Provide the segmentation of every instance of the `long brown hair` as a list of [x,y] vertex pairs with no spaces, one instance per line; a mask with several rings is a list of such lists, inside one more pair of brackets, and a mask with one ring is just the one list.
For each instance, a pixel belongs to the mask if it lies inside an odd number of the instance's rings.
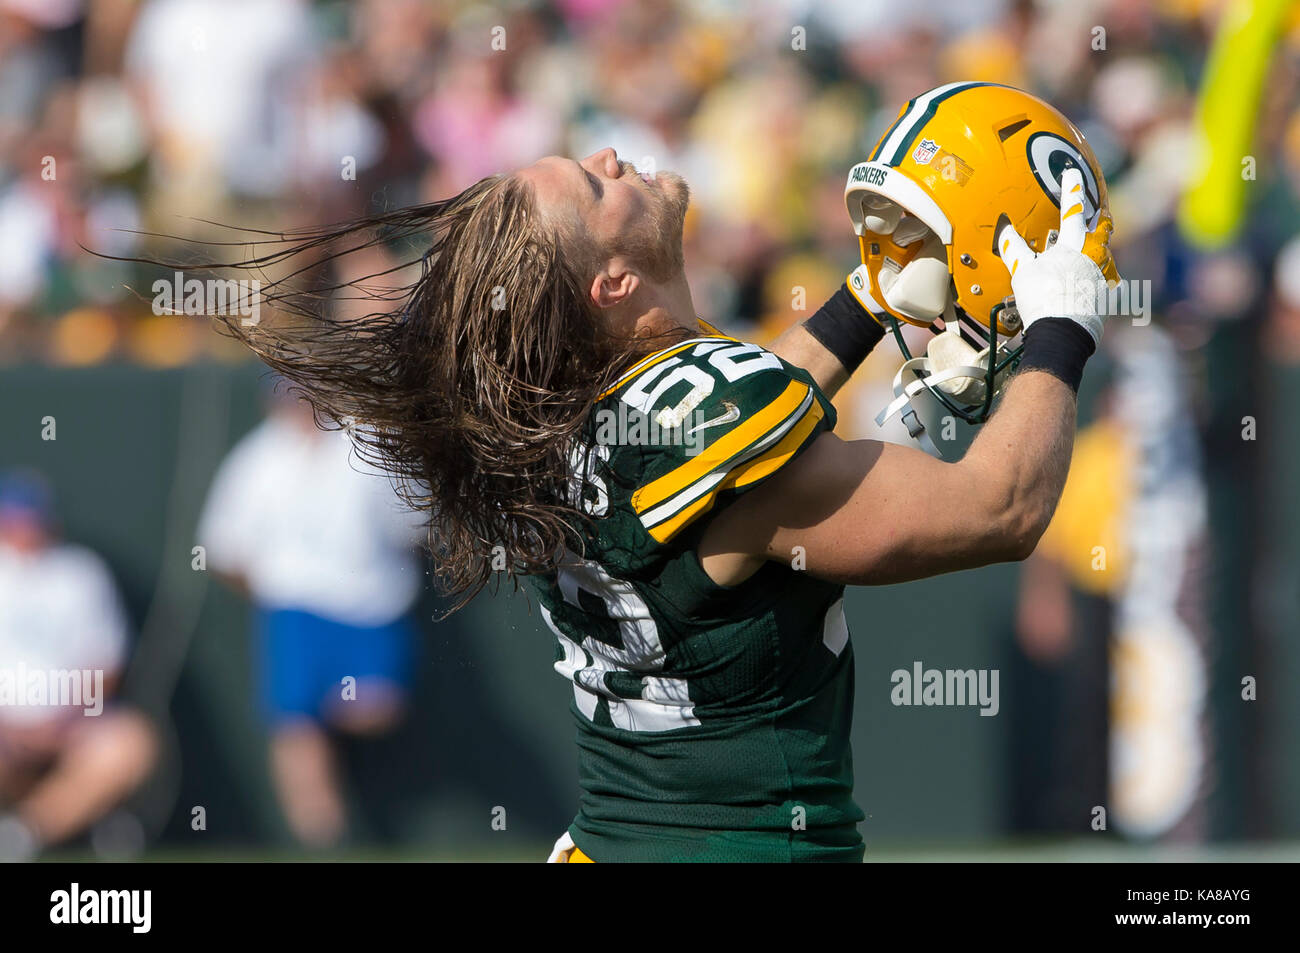
[[[436,581],[460,609],[502,569],[507,577],[549,571],[561,562],[563,550],[582,552],[585,516],[574,504],[569,454],[598,396],[631,361],[663,343],[616,336],[592,306],[561,237],[541,219],[531,187],[513,177],[493,176],[446,200],[327,227],[281,233],[261,233],[244,259],[222,265],[247,271],[284,273],[260,292],[275,318],[247,327],[238,316],[222,317],[223,326],[293,384],[322,417],[350,428],[362,456],[391,473],[407,504],[427,514]],[[418,279],[380,293],[367,283],[390,272],[302,289],[304,277],[356,251],[415,240],[430,243],[421,256]],[[349,287],[382,307],[361,317],[331,317],[320,303]]]

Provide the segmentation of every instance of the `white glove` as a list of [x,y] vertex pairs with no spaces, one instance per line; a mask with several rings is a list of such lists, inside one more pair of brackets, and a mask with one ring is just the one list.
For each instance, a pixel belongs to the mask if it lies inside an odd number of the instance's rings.
[[1078,168],[1069,168],[1062,174],[1061,223],[1057,241],[1042,253],[1035,254],[1011,224],[1004,226],[997,238],[997,246],[1004,264],[1010,272],[1015,305],[1025,330],[1036,320],[1045,317],[1069,318],[1083,327],[1099,345],[1104,326],[1098,303],[1107,286],[1102,271],[1094,261],[1083,253],[1086,231],[1083,213],[1083,178]]

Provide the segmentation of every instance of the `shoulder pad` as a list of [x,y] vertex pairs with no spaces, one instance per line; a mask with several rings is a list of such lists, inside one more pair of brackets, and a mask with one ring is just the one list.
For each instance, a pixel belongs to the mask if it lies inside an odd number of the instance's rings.
[[795,457],[820,433],[834,426],[834,409],[807,374],[761,347],[727,338],[714,337],[687,341],[651,356],[627,373],[608,395],[618,397],[619,409],[646,418],[645,441],[661,451],[649,457],[630,502],[645,529],[657,541],[664,543],[713,508],[720,499],[730,499],[756,486]]

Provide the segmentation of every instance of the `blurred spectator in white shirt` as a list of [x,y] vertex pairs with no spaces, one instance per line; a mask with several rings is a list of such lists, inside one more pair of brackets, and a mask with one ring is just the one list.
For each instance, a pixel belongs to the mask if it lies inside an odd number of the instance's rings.
[[205,548],[208,566],[254,604],[261,704],[270,731],[272,774],[289,826],[303,843],[316,847],[336,843],[346,831],[346,814],[330,731],[373,736],[394,728],[403,712],[412,675],[416,632],[409,613],[420,592],[422,575],[416,548],[421,520],[402,507],[388,478],[360,463],[347,432],[318,430],[309,406],[291,395],[274,396],[269,417],[231,451],[214,480],[199,526],[198,540]]
[[128,655],[128,624],[113,579],[101,558],[85,547],[59,541],[54,532],[51,491],[39,477],[18,473],[0,476],[0,859],[26,859],[46,845],[59,843],[89,828],[139,786],[157,758],[155,732],[143,715],[124,704],[106,703],[118,681]]

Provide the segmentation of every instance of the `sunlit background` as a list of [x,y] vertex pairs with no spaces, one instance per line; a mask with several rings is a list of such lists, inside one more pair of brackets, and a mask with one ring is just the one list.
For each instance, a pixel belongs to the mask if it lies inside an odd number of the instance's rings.
[[[151,285],[164,271],[88,255],[175,258],[181,240],[239,239],[211,223],[280,231],[438,199],[551,152],[580,157],[608,145],[641,168],[678,170],[693,187],[685,259],[699,315],[733,334],[762,343],[813,312],[857,262],[843,182],[910,97],[948,80],[981,80],[1019,85],[1048,99],[1084,129],[1109,180],[1119,270],[1147,288],[1150,319],[1118,318],[1085,380],[1074,470],[1054,526],[1031,561],[897,587],[852,590],[845,601],[858,661],[854,754],[868,858],[967,857],[1293,856],[1300,828],[1300,419],[1300,3],[1209,0],[1022,2],[991,0],[424,2],[417,0],[0,0],[0,669],[34,653],[58,667],[102,667],[118,690],[102,718],[0,716],[0,857],[399,857],[538,860],[576,812],[576,762],[567,683],[551,671],[553,640],[523,596],[504,589],[446,620],[397,516],[390,527],[334,468],[347,462],[275,397],[264,369],[202,317],[156,313]],[[289,710],[290,674],[321,667],[319,641],[265,647],[268,603],[316,585],[308,607],[353,631],[382,630],[364,649],[393,691],[365,723]],[[999,711],[893,705],[891,672],[922,667],[999,671]],[[887,340],[838,399],[841,436],[907,438],[873,424],[901,359]],[[387,618],[358,619],[357,604],[391,604]],[[355,274],[382,271],[384,251],[374,249]]]

